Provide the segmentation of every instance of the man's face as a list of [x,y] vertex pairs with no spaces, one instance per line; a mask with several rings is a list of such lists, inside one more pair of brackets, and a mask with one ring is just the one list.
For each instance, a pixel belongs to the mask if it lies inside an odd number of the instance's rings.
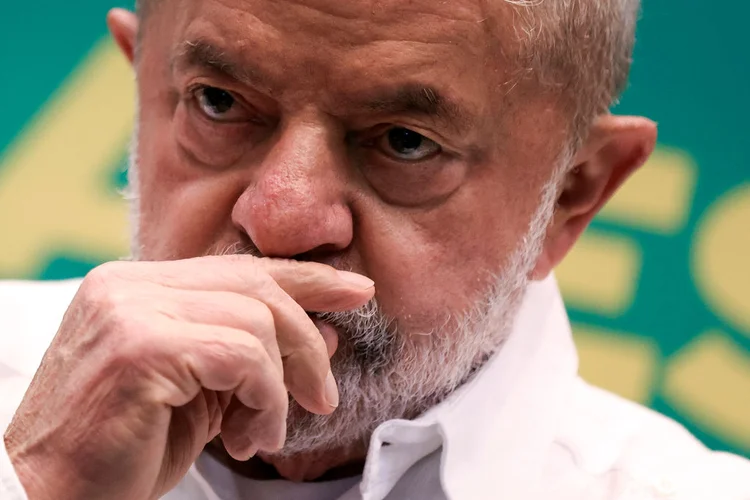
[[382,420],[415,416],[457,386],[501,341],[531,267],[528,257],[541,240],[554,200],[549,189],[544,211],[538,207],[564,144],[565,122],[553,98],[522,79],[514,58],[514,31],[500,26],[509,13],[500,8],[488,13],[471,2],[343,2],[327,0],[164,0],[142,26],[141,55],[137,68],[140,94],[139,157],[139,258],[156,260],[185,258],[226,251],[247,251],[269,257],[313,260],[365,274],[376,282],[377,310],[325,317],[339,329],[339,348],[331,361],[341,394],[341,406],[328,418],[308,414],[295,404],[290,407],[287,456],[356,444]]
[[141,57],[138,68],[140,101],[140,258],[171,259],[202,255],[234,244],[256,247],[265,256],[316,260],[363,273],[375,281],[380,307],[407,331],[429,331],[450,311],[466,310],[489,285],[525,233],[563,142],[563,119],[553,99],[519,78],[510,11],[498,1],[489,13],[473,1],[345,2],[326,0],[164,0],[142,28]]

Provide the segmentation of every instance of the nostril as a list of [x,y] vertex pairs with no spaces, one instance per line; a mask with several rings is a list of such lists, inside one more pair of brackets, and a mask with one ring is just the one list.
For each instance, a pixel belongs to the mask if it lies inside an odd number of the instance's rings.
[[333,257],[340,254],[342,249],[336,245],[331,243],[327,243],[319,246],[309,251],[292,256],[291,259],[296,261],[328,263],[331,262]]

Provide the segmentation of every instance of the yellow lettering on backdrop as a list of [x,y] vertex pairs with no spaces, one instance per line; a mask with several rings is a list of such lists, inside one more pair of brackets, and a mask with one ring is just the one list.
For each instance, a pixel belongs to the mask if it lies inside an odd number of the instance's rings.
[[584,379],[633,401],[645,403],[650,402],[660,358],[658,347],[653,340],[583,325],[573,325],[574,335],[580,358],[579,373]]
[[690,416],[703,427],[750,451],[750,368],[750,358],[742,352],[741,347],[733,343],[726,334],[719,332],[711,332],[704,335],[680,352],[668,363],[665,371],[664,394],[673,405]]
[[688,218],[694,194],[697,175],[697,168],[687,152],[671,148],[659,147],[645,165],[629,179],[600,213],[599,219],[666,235],[674,234],[683,228]]
[[606,235],[590,228],[581,238],[566,259],[556,270],[556,275],[567,304],[603,315],[614,317],[626,311],[632,304],[635,297],[637,280],[640,275],[642,259],[641,250],[635,241],[627,237]]
[[[635,240],[622,236],[610,236],[590,229],[583,236],[556,272],[559,282],[567,303],[583,310],[611,317],[615,317],[625,312],[633,303],[641,268],[641,250]],[[689,215],[694,193],[697,168],[688,153],[670,148],[659,147],[645,166],[631,178],[601,212],[599,220],[670,236],[682,229]]]
[[750,338],[750,184],[745,184],[734,189],[717,201],[704,218],[696,234],[694,248],[693,263],[696,285],[709,307],[728,323],[737,328]]
[[0,233],[4,235],[0,255],[0,275],[35,276],[53,253],[71,253],[96,260],[122,257],[127,250],[126,206],[116,193],[106,190],[111,167],[118,161],[132,129],[135,91],[132,71],[111,41],[105,40],[96,45],[89,56],[65,83],[39,115],[0,159]]

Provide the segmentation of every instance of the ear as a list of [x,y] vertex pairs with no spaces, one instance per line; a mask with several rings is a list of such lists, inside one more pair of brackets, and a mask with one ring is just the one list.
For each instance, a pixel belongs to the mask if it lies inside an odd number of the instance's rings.
[[596,120],[585,143],[578,152],[571,168],[566,175],[561,193],[557,201],[556,212],[547,234],[542,253],[532,274],[532,279],[543,279],[562,261],[594,217],[628,177],[644,164],[654,150],[657,136],[656,123],[644,118],[603,115]]
[[139,23],[136,14],[124,9],[115,8],[109,11],[107,18],[107,24],[111,34],[121,51],[132,65],[135,57],[135,52]]

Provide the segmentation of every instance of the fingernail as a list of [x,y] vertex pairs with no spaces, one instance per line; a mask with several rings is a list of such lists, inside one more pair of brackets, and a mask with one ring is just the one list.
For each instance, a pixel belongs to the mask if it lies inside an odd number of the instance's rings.
[[337,384],[333,375],[330,369],[325,383],[325,393],[326,399],[328,403],[331,407],[336,408],[339,406],[339,394]]
[[338,271],[339,276],[341,280],[349,284],[361,289],[366,290],[371,288],[375,285],[374,281],[370,279],[365,276],[359,274],[346,271]]

